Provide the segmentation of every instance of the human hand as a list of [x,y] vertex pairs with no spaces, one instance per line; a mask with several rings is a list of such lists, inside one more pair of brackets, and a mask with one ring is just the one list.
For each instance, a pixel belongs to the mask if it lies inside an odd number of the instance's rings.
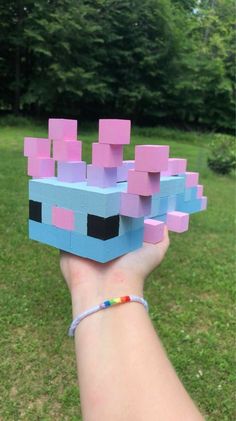
[[104,264],[70,254],[65,252],[61,252],[60,261],[61,270],[71,293],[73,305],[73,310],[76,314],[86,309],[91,306],[98,304],[103,300],[117,296],[121,296],[133,294],[138,295],[142,295],[144,282],[146,278],[162,261],[168,248],[169,244],[168,230],[165,228],[164,238],[162,242],[155,244],[144,243],[142,248]]

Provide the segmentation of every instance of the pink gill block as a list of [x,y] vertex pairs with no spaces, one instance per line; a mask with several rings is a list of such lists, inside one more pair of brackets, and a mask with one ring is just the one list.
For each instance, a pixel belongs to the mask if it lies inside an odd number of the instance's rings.
[[54,141],[53,144],[53,157],[55,160],[62,161],[69,161],[67,162],[74,161],[81,161],[82,159],[82,142],[80,141],[73,140],[71,141],[65,141],[67,142],[61,141]]
[[77,122],[76,120],[64,119],[49,119],[48,128],[48,136],[50,140],[57,141],[73,140],[77,140]]
[[128,171],[128,190],[127,188],[128,193],[136,194],[144,196],[150,196],[160,191],[160,173],[152,173],[141,171],[137,171],[132,169]]
[[50,177],[54,177],[55,171],[55,161],[51,158],[30,158],[32,157],[28,158],[28,175],[33,177],[36,178]]
[[186,172],[187,165],[187,161],[186,159],[176,158],[169,158],[168,161],[168,167],[167,171],[163,171],[161,175],[164,176],[172,176],[182,174]]
[[43,138],[37,138],[25,137],[24,140],[24,156],[31,157],[50,158],[50,149],[51,143],[49,139]]
[[52,207],[52,225],[67,230],[74,230],[75,224],[75,220],[74,211],[68,209],[57,207]]
[[67,162],[59,161],[58,164],[57,171],[58,179],[59,181],[72,182],[78,182],[85,181],[86,179],[86,163],[83,161],[75,161]]
[[202,201],[201,206],[201,210],[206,210],[207,208],[207,197],[206,196],[202,196],[201,199],[201,203]]
[[105,168],[96,166],[91,164],[87,166],[87,184],[90,186],[95,186],[103,188],[115,186],[117,181],[117,168]]
[[144,222],[144,242],[155,244],[163,240],[164,234],[164,229],[165,223],[163,222],[151,219],[146,219]]
[[117,168],[117,182],[122,182],[127,181],[128,177],[128,170],[130,169],[134,169],[134,160],[128,160],[123,162],[121,166]]
[[203,194],[203,185],[197,185],[197,198],[202,198]]
[[131,122],[130,120],[114,119],[100,119],[99,122],[99,143],[111,144],[115,145],[119,145],[130,144]]
[[186,178],[185,182],[185,186],[188,188],[192,187],[197,186],[199,178],[199,173],[195,172],[186,172],[185,174]]
[[131,194],[126,192],[122,192],[121,195],[121,203],[120,214],[124,216],[128,216],[132,217],[137,218],[150,215],[151,211],[151,196],[148,197],[136,195],[137,194]]
[[122,165],[123,153],[123,146],[121,145],[114,145],[98,143],[93,143],[92,146],[92,164],[96,166],[109,168],[114,167],[118,167]]
[[168,212],[167,215],[166,224],[169,230],[175,232],[180,233],[184,232],[188,230],[189,222],[189,215],[190,214],[181,212],[174,211],[172,212]]
[[135,170],[138,171],[153,172],[155,173],[167,170],[168,166],[169,146],[153,145],[139,145],[135,147]]

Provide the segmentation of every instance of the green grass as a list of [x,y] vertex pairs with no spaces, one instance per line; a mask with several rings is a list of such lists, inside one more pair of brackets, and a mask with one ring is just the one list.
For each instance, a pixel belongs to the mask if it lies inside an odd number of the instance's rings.
[[[132,146],[126,148],[126,158],[132,158],[135,143],[169,143],[172,156],[188,157],[190,169],[201,171],[201,181],[205,186],[205,192],[209,199],[209,210],[191,217],[190,232],[180,235],[171,235],[171,245],[167,256],[161,267],[154,272],[147,282],[145,296],[149,302],[152,320],[180,377],[208,420],[234,420],[234,381],[233,377],[234,347],[234,273],[234,178],[217,176],[211,173],[206,166],[207,148],[214,135],[182,132],[160,128],[133,130]],[[27,240],[27,189],[26,160],[22,155],[23,137],[27,135],[46,136],[46,127],[22,120],[7,126],[0,122],[0,180],[1,190],[0,213],[0,263],[1,267],[0,284],[0,421],[39,420],[75,421],[81,419],[79,396],[77,384],[73,341],[67,337],[67,329],[71,319],[71,308],[69,295],[59,270],[58,250]],[[97,139],[96,131],[82,129],[80,137],[84,140],[84,159],[90,159],[90,142]]]

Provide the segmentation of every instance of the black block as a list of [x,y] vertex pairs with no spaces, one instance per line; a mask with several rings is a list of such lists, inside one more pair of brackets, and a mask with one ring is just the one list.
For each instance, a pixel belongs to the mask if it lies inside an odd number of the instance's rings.
[[87,235],[93,237],[103,240],[107,240],[114,237],[118,236],[119,232],[119,215],[112,216],[107,218],[103,218],[95,215],[92,215],[88,214],[87,225]]
[[29,200],[29,219],[33,220],[37,222],[42,222],[42,203],[37,201]]

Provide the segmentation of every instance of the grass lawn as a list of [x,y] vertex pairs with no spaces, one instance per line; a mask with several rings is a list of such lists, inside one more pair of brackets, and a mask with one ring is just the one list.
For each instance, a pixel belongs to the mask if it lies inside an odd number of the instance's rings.
[[[234,193],[234,178],[214,175],[206,167],[207,147],[214,135],[192,133],[156,128],[156,129],[133,129],[132,145],[126,148],[125,159],[132,159],[134,146],[139,143],[170,144],[172,156],[188,157],[189,169],[202,172],[200,181],[204,184],[209,201],[208,211],[191,216],[190,231],[181,235],[171,234],[171,245],[166,258],[161,267],[154,272],[146,283],[145,296],[150,305],[150,316],[182,381],[205,415],[207,420],[234,420],[234,389],[233,368],[235,339],[233,325],[235,319],[234,308],[234,228],[233,216],[235,212]],[[74,421],[81,420],[80,405],[77,384],[73,340],[67,337],[67,329],[71,319],[71,308],[69,295],[59,270],[57,250],[27,239],[27,221],[28,209],[26,161],[22,153],[24,136],[46,136],[47,130],[46,126],[21,121],[18,125],[6,126],[0,121],[0,182],[1,190],[0,213],[0,332],[0,421],[39,420]],[[80,138],[84,140],[84,159],[90,159],[90,143],[97,138],[96,132],[82,127]]]

